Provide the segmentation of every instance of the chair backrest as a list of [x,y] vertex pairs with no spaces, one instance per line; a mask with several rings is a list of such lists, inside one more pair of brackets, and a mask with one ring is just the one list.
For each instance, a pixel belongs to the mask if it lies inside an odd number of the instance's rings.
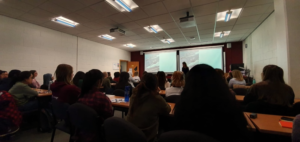
[[68,103],[59,102],[57,99],[53,98],[52,99],[51,103],[52,109],[52,113],[53,113],[55,117],[54,119],[58,119],[62,120],[66,118],[67,114],[67,112],[69,105]]
[[70,105],[68,109],[69,120],[71,124],[71,126],[79,129],[83,131],[91,131],[93,132],[98,131],[101,129],[101,125],[103,121],[101,121],[96,111],[88,106],[85,105],[80,103],[76,103],[71,105]]
[[116,96],[124,96],[125,93],[124,90],[120,89],[117,89],[113,91],[113,94]]
[[177,103],[179,101],[180,97],[180,95],[172,95],[170,96],[169,96],[165,98],[166,102],[175,103]]
[[243,96],[247,95],[248,91],[247,89],[243,88],[236,88],[232,90],[238,95],[242,95]]
[[173,131],[167,132],[162,134],[158,141],[159,142],[218,142],[218,141],[210,137],[203,134],[192,131],[182,130],[175,130],[177,131]]
[[293,116],[293,113],[292,108],[290,108],[286,106],[277,105],[271,104],[261,101],[255,101],[257,102],[252,102],[247,105],[245,109],[246,112],[260,113],[267,114],[280,115],[289,116]]
[[105,136],[106,142],[147,142],[147,139],[143,132],[138,128],[134,125],[120,118],[114,117],[112,117],[105,120],[103,125],[104,129]]

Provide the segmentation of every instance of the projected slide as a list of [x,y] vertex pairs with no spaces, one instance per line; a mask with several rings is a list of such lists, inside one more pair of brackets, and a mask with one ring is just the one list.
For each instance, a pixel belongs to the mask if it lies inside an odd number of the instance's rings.
[[168,72],[172,72],[176,71],[176,51],[164,51],[166,52],[161,52],[145,53],[145,71],[150,72],[156,72],[161,71]]
[[207,64],[213,67],[213,68],[217,68],[222,69],[222,47],[218,48],[214,48],[207,48],[191,50],[180,50],[179,54],[180,56],[180,70],[182,67],[182,62],[186,62],[188,67],[191,69],[194,66],[198,64]]

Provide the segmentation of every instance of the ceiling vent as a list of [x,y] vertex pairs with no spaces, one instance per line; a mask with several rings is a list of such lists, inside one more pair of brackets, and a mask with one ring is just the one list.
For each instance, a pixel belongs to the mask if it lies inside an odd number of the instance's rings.
[[195,27],[196,25],[196,23],[193,15],[189,15],[189,12],[187,12],[187,16],[185,17],[180,18],[180,23],[179,24],[181,28],[186,28]]

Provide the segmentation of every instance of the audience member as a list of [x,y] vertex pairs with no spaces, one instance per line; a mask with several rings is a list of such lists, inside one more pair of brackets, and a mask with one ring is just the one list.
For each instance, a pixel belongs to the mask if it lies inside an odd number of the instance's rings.
[[283,79],[284,74],[283,69],[275,65],[268,65],[263,68],[262,77],[262,82],[252,85],[249,94],[247,94],[244,98],[244,103],[247,104],[251,102],[258,101],[262,101],[269,104],[277,105],[286,107],[290,107],[293,105],[295,96],[293,90],[289,85],[285,84],[284,77]]
[[120,77],[120,73],[119,72],[115,72],[114,75],[114,79],[113,79],[117,84],[119,81]]
[[170,84],[167,80],[166,75],[163,71],[159,71],[158,73],[157,71],[158,85],[158,89],[161,90],[167,90],[165,89],[170,87]]
[[187,62],[183,62],[182,65],[183,65],[182,70],[182,71],[185,75],[189,72],[189,68],[186,63]]
[[109,72],[107,72],[108,76],[108,80],[109,79],[111,83],[115,83],[112,78],[111,75],[111,73]]
[[50,88],[49,83],[51,85],[53,82],[53,78],[52,74],[48,73],[46,74],[44,74],[43,77],[43,85],[41,85],[41,89],[45,89],[46,90],[50,89],[49,86]]
[[76,87],[81,88],[82,84],[85,74],[84,72],[80,71],[78,71],[75,75],[72,81],[73,85],[78,86]]
[[[108,73],[107,72],[103,72],[103,83],[102,84],[106,90],[109,90],[111,87],[111,83],[109,78],[108,77]],[[102,76],[102,73],[101,74]],[[102,81],[102,80],[101,79],[101,81]]]
[[239,85],[246,85],[246,83],[243,77],[243,76],[239,70],[233,70],[232,73],[233,77],[229,82],[229,87],[232,88],[234,87],[232,86],[236,84]]
[[135,125],[143,131],[149,141],[151,141],[155,140],[158,130],[159,116],[162,115],[168,115],[171,109],[170,108],[169,104],[167,104],[165,100],[157,93],[158,82],[156,77],[152,74],[145,74],[143,77],[141,82],[134,91],[133,94],[130,99],[129,113],[128,114],[126,120],[130,122]]
[[179,71],[175,71],[172,76],[172,80],[171,87],[167,88],[166,91],[166,97],[173,95],[180,95],[183,89],[185,82],[184,84],[183,73]]
[[227,78],[227,79],[228,84],[233,77],[232,72],[229,72]]
[[8,74],[7,71],[4,71],[0,70],[0,81],[6,78],[8,78]]
[[19,77],[19,74],[22,72],[19,70],[11,70],[9,73],[8,78],[4,78],[1,82],[0,87],[0,91],[9,91],[14,84],[18,81]]
[[140,81],[139,72],[134,72],[134,78],[133,76],[134,83],[139,83]]
[[135,87],[133,83],[134,83],[133,76],[132,78],[133,75],[131,71],[128,71],[129,75],[129,84],[134,88]]
[[125,86],[130,86],[130,96],[132,92],[132,86],[129,82],[129,73],[127,72],[121,72],[119,81],[116,85],[115,89],[118,89],[125,90]]
[[[222,77],[225,83],[228,84],[227,80],[225,79],[225,75],[223,70],[219,69],[215,69],[217,73],[218,74]],[[230,88],[229,87],[230,92],[234,95],[236,95],[236,93]]]
[[35,88],[39,89],[40,88],[40,84],[39,83],[35,78],[36,78],[38,74],[36,70],[32,70],[30,71],[33,76],[32,82],[33,83],[29,85],[33,87],[31,88]]
[[20,111],[29,111],[33,110],[38,109],[38,102],[36,98],[38,96],[38,92],[30,88],[29,85],[32,84],[33,75],[32,74],[30,71],[24,71],[20,73],[18,82],[16,82],[13,86],[9,91],[9,92],[13,97],[15,99],[16,103],[19,108]]
[[143,76],[149,72],[145,71],[143,72]]
[[71,85],[71,82],[73,74],[73,67],[67,64],[61,64],[59,65],[58,65],[55,72],[56,80],[55,82],[51,84],[50,88],[53,96],[58,98],[58,101],[65,103],[71,104],[76,103],[80,94],[80,90],[77,86],[73,85]]
[[[214,69],[210,66],[204,64],[200,64],[193,67],[189,72],[186,77],[186,83],[181,95],[179,102],[175,106],[174,116],[175,124],[174,122],[175,129],[182,130],[186,130],[195,131],[209,136],[221,142],[242,142],[249,141],[247,126],[247,122],[241,110],[238,109],[236,100],[234,96],[230,92],[228,87],[220,75],[218,75]],[[222,121],[220,121],[220,116],[228,116],[226,117],[222,117]]]

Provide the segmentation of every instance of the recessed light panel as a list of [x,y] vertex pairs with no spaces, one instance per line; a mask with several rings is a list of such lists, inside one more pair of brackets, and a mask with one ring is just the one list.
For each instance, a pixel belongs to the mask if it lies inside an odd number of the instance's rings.
[[105,35],[101,35],[99,36],[100,38],[112,41],[112,40],[116,38],[107,34],[103,34]]
[[214,37],[218,37],[222,38],[224,36],[228,36],[229,35],[231,31],[223,31],[219,32],[216,32],[214,35]]
[[157,33],[164,30],[158,25],[152,25],[144,27],[144,29],[151,33]]
[[232,9],[228,11],[225,11],[217,13],[217,21],[224,21],[226,22],[230,20],[231,19],[237,18],[239,15],[242,9],[243,8],[238,8],[240,9]]
[[164,43],[165,43],[169,44],[176,41],[174,41],[174,40],[170,38],[171,39],[166,39],[160,40]]
[[76,22],[61,16],[54,18],[51,20],[53,21],[67,26],[74,27],[78,25],[79,23]]
[[118,10],[122,12],[128,11],[126,12],[133,12],[131,11],[139,6],[134,2],[132,1],[134,0],[106,0],[106,2],[107,2],[112,6]]
[[132,48],[136,47],[136,45],[129,43],[128,44],[124,44],[124,46]]

